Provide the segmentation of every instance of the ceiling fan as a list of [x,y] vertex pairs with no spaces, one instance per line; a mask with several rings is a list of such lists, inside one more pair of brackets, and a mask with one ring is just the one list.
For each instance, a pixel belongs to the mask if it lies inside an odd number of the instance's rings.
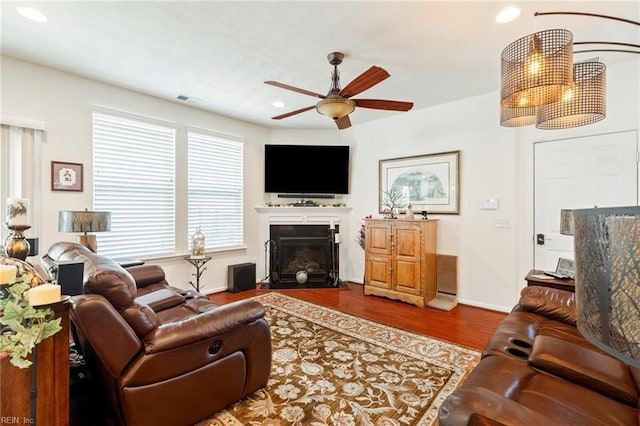
[[277,120],[289,117],[315,108],[321,114],[332,118],[336,123],[338,129],[345,129],[351,126],[349,115],[357,107],[385,110],[402,111],[409,111],[413,106],[413,102],[373,99],[350,99],[354,96],[378,84],[390,76],[388,72],[382,68],[374,65],[341,89],[337,66],[342,63],[345,54],[338,52],[332,52],[326,57],[333,67],[331,87],[327,95],[324,95],[275,81],[266,81],[264,83],[321,99],[317,104],[276,116],[271,118]]

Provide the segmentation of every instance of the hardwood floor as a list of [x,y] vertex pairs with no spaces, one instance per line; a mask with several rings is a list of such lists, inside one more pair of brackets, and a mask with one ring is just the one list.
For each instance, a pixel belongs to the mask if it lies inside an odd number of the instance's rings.
[[358,316],[403,329],[412,331],[475,349],[482,350],[498,324],[507,314],[460,304],[449,312],[430,308],[421,308],[405,303],[374,296],[364,296],[362,284],[349,283],[346,289],[290,289],[268,290],[250,290],[237,293],[224,292],[211,294],[207,297],[214,303],[220,304],[251,297],[270,291],[275,291],[310,302],[329,307]]
[[[346,289],[310,289],[250,290],[237,293],[223,292],[208,295],[209,299],[216,304],[225,304],[230,302],[255,296],[270,291],[277,291],[303,300],[332,308],[375,321],[479,350],[483,349],[498,323],[504,318],[506,314],[464,305],[459,305],[449,312],[428,308],[421,308],[405,303],[374,296],[364,296],[362,284],[349,283]],[[118,422],[107,406],[104,396],[95,388],[92,380],[84,379],[71,382],[70,426],[117,426]]]

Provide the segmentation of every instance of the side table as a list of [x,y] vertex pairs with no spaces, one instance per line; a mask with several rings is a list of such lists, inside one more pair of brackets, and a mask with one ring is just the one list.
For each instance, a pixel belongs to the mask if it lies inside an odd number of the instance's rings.
[[184,258],[196,268],[195,274],[192,274],[196,277],[196,281],[195,285],[191,280],[189,283],[198,292],[200,292],[200,278],[202,274],[206,269],[204,265],[212,259],[212,257],[197,257],[189,256]]
[[575,283],[574,279],[566,278],[568,279],[558,279],[544,274],[544,272],[540,270],[530,270],[525,279],[527,282],[527,286],[535,285],[559,289],[568,291],[575,292]]

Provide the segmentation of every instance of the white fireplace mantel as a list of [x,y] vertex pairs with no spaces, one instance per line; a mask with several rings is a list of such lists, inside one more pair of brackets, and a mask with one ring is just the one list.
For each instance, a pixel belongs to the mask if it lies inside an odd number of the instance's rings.
[[346,222],[349,212],[353,209],[350,207],[277,207],[255,206],[261,217],[266,217],[269,223],[285,223],[294,224],[299,223],[322,224],[331,224],[332,220],[335,223]]
[[[353,207],[280,207],[256,206],[255,208],[258,213],[259,218],[258,231],[262,242],[267,242],[270,237],[270,225],[283,224],[318,225],[325,224],[330,226],[335,225],[339,225],[339,232],[337,235],[337,242],[345,241],[349,234],[348,225],[348,216]],[[341,243],[339,249],[340,278],[344,280],[346,275],[347,245]],[[266,276],[268,270],[264,256],[260,256],[257,260],[257,267],[258,275],[264,274]],[[259,279],[264,278],[262,275]]]

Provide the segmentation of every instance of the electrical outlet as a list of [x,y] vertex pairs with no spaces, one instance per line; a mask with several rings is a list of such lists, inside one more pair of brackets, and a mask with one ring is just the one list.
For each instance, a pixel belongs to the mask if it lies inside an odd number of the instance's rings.
[[498,228],[511,228],[511,223],[509,219],[499,218],[500,219],[495,219],[495,227]]

